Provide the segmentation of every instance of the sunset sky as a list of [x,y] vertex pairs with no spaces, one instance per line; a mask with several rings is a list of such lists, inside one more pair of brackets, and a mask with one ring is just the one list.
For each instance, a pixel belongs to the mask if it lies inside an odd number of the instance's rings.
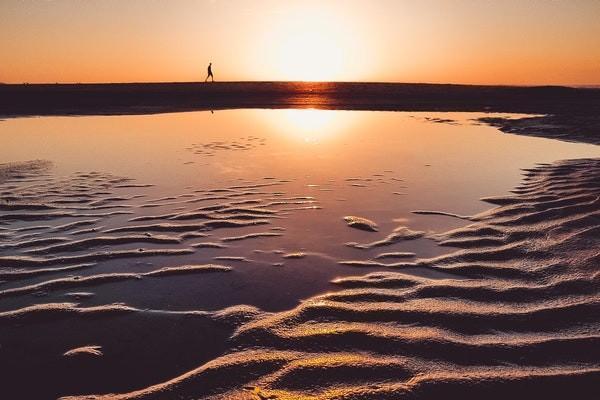
[[216,80],[314,80],[424,82],[511,84],[600,84],[600,0],[368,0],[295,1],[279,0],[1,0],[0,5],[0,82],[97,82],[192,81],[205,80],[207,62],[212,61]]

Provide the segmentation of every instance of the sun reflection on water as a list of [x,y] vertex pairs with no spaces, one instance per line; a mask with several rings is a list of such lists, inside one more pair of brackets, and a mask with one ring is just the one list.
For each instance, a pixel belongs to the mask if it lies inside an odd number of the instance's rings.
[[283,129],[285,133],[289,136],[307,143],[317,144],[336,135],[349,121],[341,118],[340,111],[336,111],[312,109],[287,109],[282,111],[277,115],[276,122],[278,128]]

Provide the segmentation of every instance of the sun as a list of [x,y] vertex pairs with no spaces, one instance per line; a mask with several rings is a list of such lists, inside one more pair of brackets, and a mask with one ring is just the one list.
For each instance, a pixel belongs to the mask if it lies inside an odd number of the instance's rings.
[[280,79],[287,80],[312,81],[329,81],[340,80],[347,70],[347,61],[352,52],[354,44],[350,33],[346,32],[346,28],[338,16],[324,12],[319,13],[309,9],[301,9],[295,11],[292,15],[282,19],[279,25],[274,27],[270,30],[273,40],[272,54],[274,71]]
[[317,32],[313,31],[307,32],[290,32],[286,34],[279,47],[276,51],[278,55],[276,66],[278,73],[282,75],[287,76],[289,80],[312,81],[327,81],[336,80],[341,74],[344,64],[344,56],[343,51],[338,42],[333,38],[324,34],[322,30]]

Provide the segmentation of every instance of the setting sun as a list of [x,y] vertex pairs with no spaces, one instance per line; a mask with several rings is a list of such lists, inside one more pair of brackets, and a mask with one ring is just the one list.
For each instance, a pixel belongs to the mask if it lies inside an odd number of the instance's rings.
[[271,34],[275,39],[275,43],[272,54],[273,62],[277,74],[283,76],[286,80],[315,81],[338,80],[343,70],[347,65],[348,54],[354,54],[353,44],[350,36],[345,33],[335,15],[316,14],[309,9],[297,10],[297,18],[287,18],[272,29]]

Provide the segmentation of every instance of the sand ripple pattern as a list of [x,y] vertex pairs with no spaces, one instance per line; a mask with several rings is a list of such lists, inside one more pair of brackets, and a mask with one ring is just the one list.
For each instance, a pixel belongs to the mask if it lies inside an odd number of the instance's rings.
[[[458,251],[438,258],[388,264],[390,271],[337,279],[339,290],[306,300],[294,310],[272,314],[258,313],[240,323],[230,339],[233,351],[171,380],[128,394],[83,398],[138,399],[190,398],[278,399],[505,398],[510,395],[519,398],[592,398],[598,393],[600,378],[600,159],[561,162],[553,165],[544,165],[525,171],[525,180],[512,197],[486,199],[501,206],[471,218],[472,224],[436,237],[441,244],[459,247]],[[406,266],[440,270],[454,274],[458,279],[429,279],[401,273]]]
[[[283,233],[269,232],[271,222],[297,211],[316,207],[316,201],[311,197],[289,195],[277,189],[287,181],[271,178],[232,183],[224,187],[209,189],[189,189],[189,192],[167,197],[156,197],[151,190],[154,185],[99,172],[81,172],[65,177],[54,176],[51,172],[51,163],[37,160],[26,163],[0,164],[0,299],[33,293],[41,296],[57,288],[76,288],[127,279],[173,275],[178,271],[183,273],[206,272],[206,268],[190,268],[178,261],[176,257],[206,251],[207,246],[197,243],[199,238],[212,237],[213,249],[226,248],[225,242],[246,240],[257,237],[279,236]],[[171,270],[128,271],[114,262],[158,258],[171,258],[176,265],[166,264]],[[118,272],[94,273],[100,263],[112,263],[112,269],[118,268]],[[40,299],[21,299],[31,304]],[[266,232],[247,232],[259,228]],[[210,271],[224,271],[214,267]],[[227,233],[217,233],[220,229]]]

